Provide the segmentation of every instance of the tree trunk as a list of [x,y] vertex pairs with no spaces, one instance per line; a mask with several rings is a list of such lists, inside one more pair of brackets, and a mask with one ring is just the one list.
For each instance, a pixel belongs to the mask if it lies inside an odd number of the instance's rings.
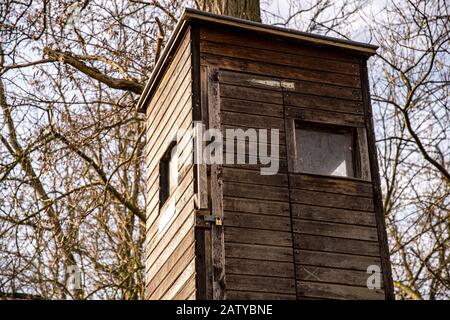
[[259,22],[261,22],[260,9],[260,0],[198,0],[197,2],[199,9],[213,13],[236,17],[239,18]]

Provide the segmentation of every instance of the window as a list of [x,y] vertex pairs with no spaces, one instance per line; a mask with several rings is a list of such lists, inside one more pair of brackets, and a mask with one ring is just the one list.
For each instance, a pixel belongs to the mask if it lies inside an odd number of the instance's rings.
[[355,138],[356,135],[353,128],[329,125],[322,125],[298,122],[295,128],[296,154],[296,163],[297,171],[305,173],[336,176],[353,177],[357,175],[355,168],[356,161],[355,160],[356,149]]
[[177,185],[178,181],[178,162],[177,145],[174,143],[172,143],[164,155],[160,162],[160,186],[160,208],[164,205],[166,201]]

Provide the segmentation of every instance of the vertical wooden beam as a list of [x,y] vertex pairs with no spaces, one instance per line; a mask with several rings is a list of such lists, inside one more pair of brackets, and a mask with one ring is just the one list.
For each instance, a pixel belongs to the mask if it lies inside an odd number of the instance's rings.
[[207,166],[203,158],[203,154],[206,146],[206,143],[203,138],[204,130],[204,125],[196,125],[194,128],[195,143],[194,146],[195,164],[194,169],[195,167],[196,191],[196,209],[204,210],[208,209],[208,189],[207,170]]
[[[213,273],[212,298],[215,300],[221,300],[226,299],[225,284],[225,256],[224,231],[222,225],[212,224],[211,233],[212,275]],[[212,67],[208,69],[208,102],[209,124],[209,128],[221,129],[220,106],[219,77],[219,68]],[[222,168],[220,164],[212,163],[211,167],[211,211],[212,215],[220,217],[223,222],[223,191]]]
[[200,59],[200,44],[199,27],[194,24],[191,28],[190,32],[191,48],[191,64],[192,86],[191,85],[192,94],[193,121],[202,121],[201,102],[201,84]]
[[294,233],[294,227],[293,212],[291,196],[291,190],[290,173],[296,173],[300,171],[298,157],[297,153],[296,134],[296,128],[294,119],[286,116],[286,95],[285,88],[281,86],[282,90],[283,102],[283,115],[285,127],[285,142],[287,153],[286,155],[287,159],[288,168],[287,173],[287,180],[289,203],[289,208],[290,228],[292,240],[291,239],[292,251],[292,259],[294,274],[294,282],[296,299],[299,300],[299,287],[300,283],[295,260],[296,256],[295,248]]
[[[196,300],[202,300],[211,299],[210,287],[211,287],[210,257],[210,229],[196,225],[195,230],[195,247],[196,291]],[[204,112],[205,106],[203,100],[204,91],[201,77],[202,73],[200,69],[200,51],[199,26],[193,25],[190,33],[191,49],[192,105],[192,116],[193,124],[200,120],[204,125]],[[194,153],[196,157],[194,165],[194,180],[195,178],[194,189],[195,194],[196,214],[208,208],[208,193],[207,170],[206,164],[202,160],[203,152],[205,145],[203,139],[203,133],[202,128],[193,126],[194,136],[196,140]]]
[[360,174],[361,174],[360,178],[367,181],[371,181],[371,172],[370,167],[369,152],[367,140],[367,136],[365,128],[359,127],[356,129],[357,133],[357,141],[358,145],[357,152],[359,153],[360,169]]
[[[295,132],[295,120],[290,117],[286,117],[285,112],[285,105],[283,101],[283,115],[285,122],[285,129],[287,157],[288,169],[288,173],[298,173],[300,170],[298,157],[297,152]],[[284,98],[284,91],[283,93],[283,100]]]
[[[196,25],[192,25],[190,34],[191,48],[191,69],[192,85],[191,89],[192,95],[192,116],[193,124],[199,121],[203,121],[203,100],[200,61],[199,27]],[[202,164],[201,158],[204,145],[198,143],[194,145],[196,149],[194,153],[196,157],[194,168],[194,174],[195,178],[194,191],[196,194],[196,201],[197,209],[207,209],[207,187],[205,187],[206,183],[206,165]],[[204,140],[202,139],[203,132],[198,127],[194,127],[194,136],[197,142]]]
[[197,226],[195,228],[195,242],[196,276],[196,300],[204,300],[208,299],[207,292],[207,287],[208,279],[206,267],[206,256],[207,252],[206,247],[206,234],[205,229]]
[[375,134],[373,122],[372,109],[371,105],[367,65],[367,58],[361,58],[360,63],[361,86],[364,108],[365,120],[367,132],[368,147],[369,153],[370,170],[372,175],[372,182],[374,197],[374,203],[375,215],[377,226],[378,240],[380,248],[381,264],[385,294],[385,298],[389,300],[394,300],[395,298],[394,294],[389,251],[382,200],[381,188],[381,184],[379,172],[377,153]]

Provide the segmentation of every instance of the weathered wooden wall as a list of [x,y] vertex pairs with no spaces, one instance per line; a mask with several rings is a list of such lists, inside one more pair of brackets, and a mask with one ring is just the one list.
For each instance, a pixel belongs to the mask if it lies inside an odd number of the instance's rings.
[[[280,172],[274,176],[259,175],[259,166],[243,165],[223,165],[223,200],[224,214],[226,293],[228,299],[288,298],[385,299],[384,289],[370,290],[366,287],[367,267],[373,264],[382,267],[380,248],[386,249],[378,237],[383,231],[374,206],[374,198],[379,200],[379,187],[370,175],[371,165],[368,155],[366,135],[373,135],[369,113],[370,104],[365,92],[365,75],[361,76],[362,64],[366,60],[347,52],[303,45],[283,39],[267,39],[257,35],[209,27],[200,28],[200,61],[203,66],[214,66],[220,68],[220,115],[223,128],[276,128],[280,130]],[[326,177],[296,173],[292,161],[292,124],[294,119],[355,127],[361,140],[361,179]]]
[[177,129],[192,129],[192,81],[191,44],[190,31],[188,30],[178,45],[178,47],[147,108],[146,118],[147,136],[146,162],[147,168],[147,186],[146,203],[147,225],[145,266],[146,278],[146,299],[196,299],[195,274],[195,238],[194,227],[195,223],[194,206],[194,199],[193,140],[189,137],[177,141],[179,158],[183,159],[178,164],[178,186],[166,203],[169,203],[172,197],[176,197],[176,208],[175,213],[164,228],[160,228],[160,221],[164,208],[160,212],[159,203],[159,161],[167,150]]

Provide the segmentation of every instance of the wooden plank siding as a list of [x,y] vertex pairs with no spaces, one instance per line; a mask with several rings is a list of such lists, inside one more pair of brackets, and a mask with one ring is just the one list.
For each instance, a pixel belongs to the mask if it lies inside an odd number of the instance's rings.
[[[262,176],[259,171],[262,164],[250,165],[237,165],[226,163],[222,167],[225,253],[226,293],[227,299],[295,299],[295,269],[292,243],[291,220],[290,216],[288,174],[282,173],[272,176]],[[260,129],[276,128],[284,133],[283,106],[283,98],[280,88],[271,89],[254,83],[241,83],[243,79],[236,73],[224,71],[219,73],[220,89],[220,114],[223,128]],[[279,160],[286,162],[286,150],[284,142],[280,147]],[[248,144],[244,152],[249,152]],[[256,159],[257,154],[249,154]],[[228,153],[224,148],[224,157]],[[288,169],[285,164],[284,173]]]
[[[177,29],[175,40],[170,42],[150,86],[140,101],[145,101],[146,119],[145,177],[146,189],[145,298],[152,299],[381,299],[393,297],[386,240],[381,209],[381,196],[377,171],[374,138],[364,54],[356,50],[314,44],[307,41],[207,22],[186,21]],[[298,158],[295,130],[304,124],[313,126],[315,122],[320,127],[346,129],[355,140],[351,146],[361,156],[353,157],[355,177],[350,178],[303,173]],[[194,134],[193,123],[201,120],[206,127],[222,130],[224,140],[223,164],[198,165],[194,163]],[[268,135],[267,153],[279,162],[279,171],[273,175],[261,175],[261,168],[270,166],[259,161],[259,150],[252,150],[247,141],[243,150],[236,145],[249,139],[243,137],[235,138],[231,151],[225,147],[232,137],[226,135],[226,129],[241,129],[243,133],[266,128]],[[178,179],[176,187],[161,207],[160,200],[160,162],[176,137],[178,160]],[[381,266],[382,280],[381,288],[372,290],[367,289],[367,268],[372,265]],[[243,154],[247,163],[227,163],[229,159]],[[280,139],[271,139],[270,134],[273,129],[278,129]],[[278,155],[270,155],[272,145],[279,149]],[[185,136],[175,136],[180,129],[186,131]],[[211,215],[223,223],[214,223]],[[174,202],[174,212],[167,210]]]
[[191,39],[189,29],[181,40],[179,45],[147,108],[146,121],[147,134],[146,149],[146,168],[147,172],[146,183],[146,209],[147,223],[145,264],[146,282],[146,299],[184,299],[195,298],[195,244],[194,227],[195,223],[194,206],[194,191],[193,146],[192,137],[188,136],[182,139],[178,138],[178,184],[165,204],[176,198],[175,212],[164,228],[160,229],[160,223],[161,213],[167,205],[160,210],[159,197],[159,164],[160,160],[168,148],[175,134],[178,129],[187,130],[192,130],[192,102]]
[[[363,167],[360,179],[321,176],[298,173],[290,163],[293,145],[289,145],[293,128],[289,123],[292,119],[353,127],[364,133],[367,128],[361,83],[360,57],[342,50],[328,50],[274,37],[269,40],[250,34],[217,28],[203,27],[199,29],[200,43],[200,62],[202,66],[219,67],[221,128],[233,128],[280,129],[280,172],[273,176],[261,176],[259,170],[261,165],[224,164],[222,173],[225,246],[226,293],[228,299],[312,299],[385,299],[384,284],[381,289],[369,290],[366,284],[368,277],[366,270],[369,265],[382,266],[377,222],[375,218],[374,189],[369,169]],[[368,155],[364,154],[361,161],[365,162]]]

